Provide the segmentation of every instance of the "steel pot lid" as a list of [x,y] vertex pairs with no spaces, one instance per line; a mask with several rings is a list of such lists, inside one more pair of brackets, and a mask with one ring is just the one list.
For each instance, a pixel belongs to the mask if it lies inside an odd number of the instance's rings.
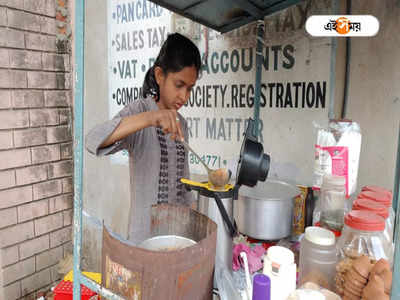
[[269,179],[264,182],[258,183],[256,187],[241,187],[238,195],[251,198],[255,200],[271,200],[280,201],[294,198],[300,194],[300,190],[296,186],[280,180]]

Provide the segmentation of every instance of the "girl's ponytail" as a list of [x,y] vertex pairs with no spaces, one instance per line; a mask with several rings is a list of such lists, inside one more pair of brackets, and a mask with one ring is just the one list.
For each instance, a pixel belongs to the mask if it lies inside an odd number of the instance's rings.
[[145,76],[143,84],[142,89],[143,98],[150,96],[154,98],[156,102],[157,101],[159,100],[159,87],[156,81],[155,77],[154,68],[155,70],[155,65],[153,65],[147,72]]

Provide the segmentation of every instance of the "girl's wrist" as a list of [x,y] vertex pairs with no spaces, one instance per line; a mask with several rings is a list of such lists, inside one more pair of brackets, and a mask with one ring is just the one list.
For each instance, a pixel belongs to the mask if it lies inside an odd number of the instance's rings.
[[146,112],[145,118],[147,122],[146,121],[147,125],[146,127],[153,127],[157,126],[156,111],[148,111],[150,112]]

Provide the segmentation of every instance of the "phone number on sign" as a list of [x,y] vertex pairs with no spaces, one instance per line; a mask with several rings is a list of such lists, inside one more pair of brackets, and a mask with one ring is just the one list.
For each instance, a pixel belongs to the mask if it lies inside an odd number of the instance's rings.
[[[207,154],[205,154],[201,156],[202,161],[206,163],[209,167],[220,168],[222,164],[223,165],[226,165],[226,161],[219,156],[215,155]],[[193,165],[197,165],[201,163],[197,157],[192,153],[190,153],[189,156],[189,163]]]

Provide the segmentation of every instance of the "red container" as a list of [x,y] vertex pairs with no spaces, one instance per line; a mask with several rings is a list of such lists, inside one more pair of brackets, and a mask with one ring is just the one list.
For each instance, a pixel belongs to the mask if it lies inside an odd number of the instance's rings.
[[383,218],[373,212],[361,210],[353,210],[346,214],[345,219],[345,225],[350,227],[359,231],[378,232],[382,232],[385,228],[385,222]]
[[391,191],[382,187],[373,185],[368,185],[370,186],[365,186],[362,188],[362,192],[365,191],[370,191],[375,192],[382,193],[386,195],[391,199],[392,197],[393,196]]
[[373,191],[362,191],[358,196],[358,198],[361,198],[373,200],[382,204],[386,206],[387,207],[391,207],[392,203],[392,197],[390,197],[390,195],[386,193]]
[[[61,281],[56,287],[54,290],[54,300],[73,300],[73,282],[67,281]],[[96,293],[92,291],[85,286],[81,284],[81,300],[88,300],[92,297],[96,295]]]

